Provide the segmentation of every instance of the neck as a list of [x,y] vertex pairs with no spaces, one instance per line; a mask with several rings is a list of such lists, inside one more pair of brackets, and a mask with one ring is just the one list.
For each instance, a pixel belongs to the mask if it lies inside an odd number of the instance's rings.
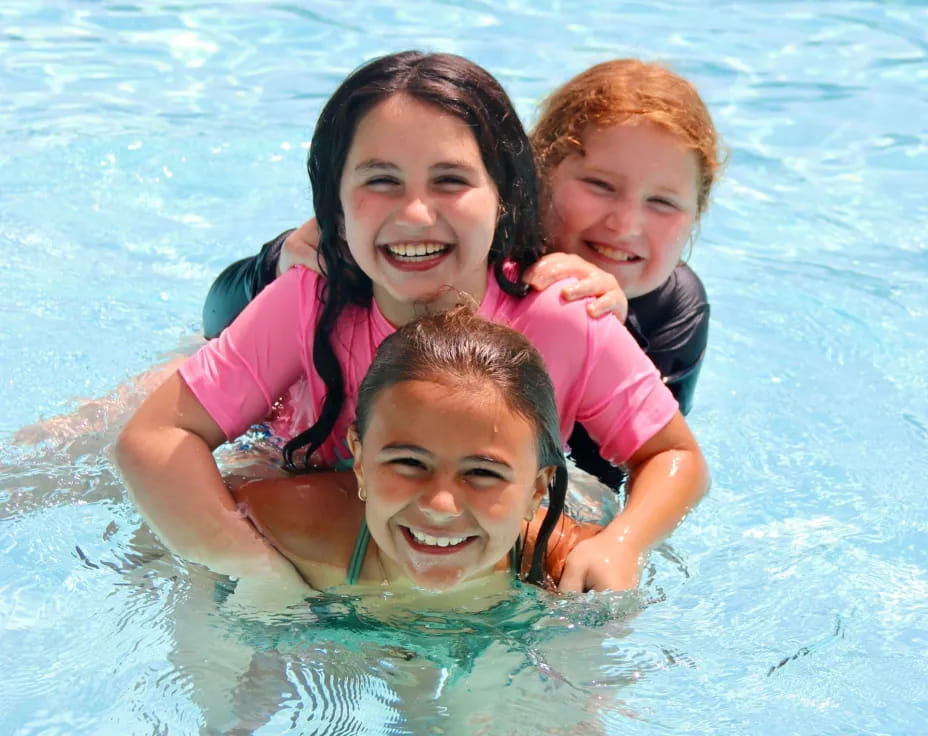
[[373,284],[373,297],[383,315],[394,327],[399,327],[427,314],[434,314],[446,311],[461,303],[464,293],[480,304],[486,294],[489,271],[485,267],[461,284],[443,286],[431,295],[425,295],[413,301],[405,301],[398,299],[377,283]]

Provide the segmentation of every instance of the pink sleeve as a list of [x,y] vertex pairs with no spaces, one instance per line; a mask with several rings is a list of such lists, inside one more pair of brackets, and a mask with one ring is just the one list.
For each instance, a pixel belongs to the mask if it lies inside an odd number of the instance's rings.
[[662,381],[658,371],[622,324],[610,316],[592,320],[586,312],[586,300],[566,302],[559,296],[565,284],[561,282],[541,292],[534,292],[524,298],[512,326],[530,338],[544,358],[556,390],[561,421],[561,431],[566,441],[575,422],[580,422],[600,448],[602,457],[616,464],[623,463],[669,422],[678,409],[678,404]]
[[180,367],[180,375],[229,440],[238,437],[250,426],[266,417],[275,401],[304,374],[304,339],[315,320],[315,303],[316,273],[300,267],[291,269],[264,289],[217,339],[210,341]]
[[600,456],[616,464],[624,462],[668,423],[678,411],[678,403],[663,382],[657,369],[624,326],[610,316],[595,321],[587,316],[589,350],[584,372],[585,390],[578,408],[577,418],[600,448]]

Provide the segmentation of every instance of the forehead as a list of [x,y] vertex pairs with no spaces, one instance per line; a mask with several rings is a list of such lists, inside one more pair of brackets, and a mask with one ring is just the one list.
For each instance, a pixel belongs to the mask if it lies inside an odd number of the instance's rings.
[[395,441],[393,434],[414,437],[425,446],[442,442],[463,446],[487,443],[506,446],[510,451],[528,450],[534,459],[538,432],[533,424],[521,414],[515,411],[498,387],[487,379],[450,377],[439,380],[412,380],[395,384],[381,391],[373,402],[366,436],[376,435],[382,441]]
[[698,177],[699,161],[698,154],[671,132],[652,122],[644,121],[631,121],[603,127],[588,127],[581,137],[585,159],[590,163],[621,165],[630,160],[639,160],[648,164],[651,169],[671,176],[688,177]]
[[349,150],[348,161],[356,163],[372,158],[388,160],[416,153],[423,157],[441,161],[461,159],[472,165],[483,164],[476,139],[468,125],[461,119],[435,105],[423,102],[406,94],[399,93],[392,95],[373,106],[359,121]]

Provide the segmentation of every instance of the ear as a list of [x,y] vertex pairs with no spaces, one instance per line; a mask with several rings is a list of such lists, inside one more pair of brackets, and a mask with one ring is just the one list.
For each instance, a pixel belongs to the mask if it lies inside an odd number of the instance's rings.
[[549,486],[553,478],[556,471],[555,466],[549,466],[540,470],[534,482],[535,489],[524,517],[526,521],[532,521],[541,503],[547,495]]
[[364,488],[362,464],[362,446],[356,425],[352,424],[349,428],[347,434],[347,441],[349,449],[353,456],[353,462],[352,469],[356,477],[359,488]]

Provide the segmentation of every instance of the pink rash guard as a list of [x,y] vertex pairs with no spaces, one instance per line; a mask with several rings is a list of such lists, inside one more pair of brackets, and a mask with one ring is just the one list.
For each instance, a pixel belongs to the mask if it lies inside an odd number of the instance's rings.
[[[679,407],[656,369],[619,321],[609,317],[593,320],[587,315],[584,302],[563,302],[558,285],[520,298],[505,294],[488,272],[487,289],[478,314],[522,332],[543,356],[555,388],[562,438],[567,438],[578,420],[598,443],[603,457],[620,464],[669,422]],[[179,368],[183,379],[229,440],[238,437],[254,423],[266,421],[277,436],[288,439],[313,425],[327,390],[312,361],[312,338],[321,306],[317,296],[318,274],[303,267],[292,268],[262,291],[218,338],[205,345]],[[373,301],[370,309],[350,305],[342,311],[331,340],[344,377],[345,403],[332,432],[319,451],[324,463],[334,466],[350,457],[345,440],[354,415],[358,388],[381,341],[395,330]]]

